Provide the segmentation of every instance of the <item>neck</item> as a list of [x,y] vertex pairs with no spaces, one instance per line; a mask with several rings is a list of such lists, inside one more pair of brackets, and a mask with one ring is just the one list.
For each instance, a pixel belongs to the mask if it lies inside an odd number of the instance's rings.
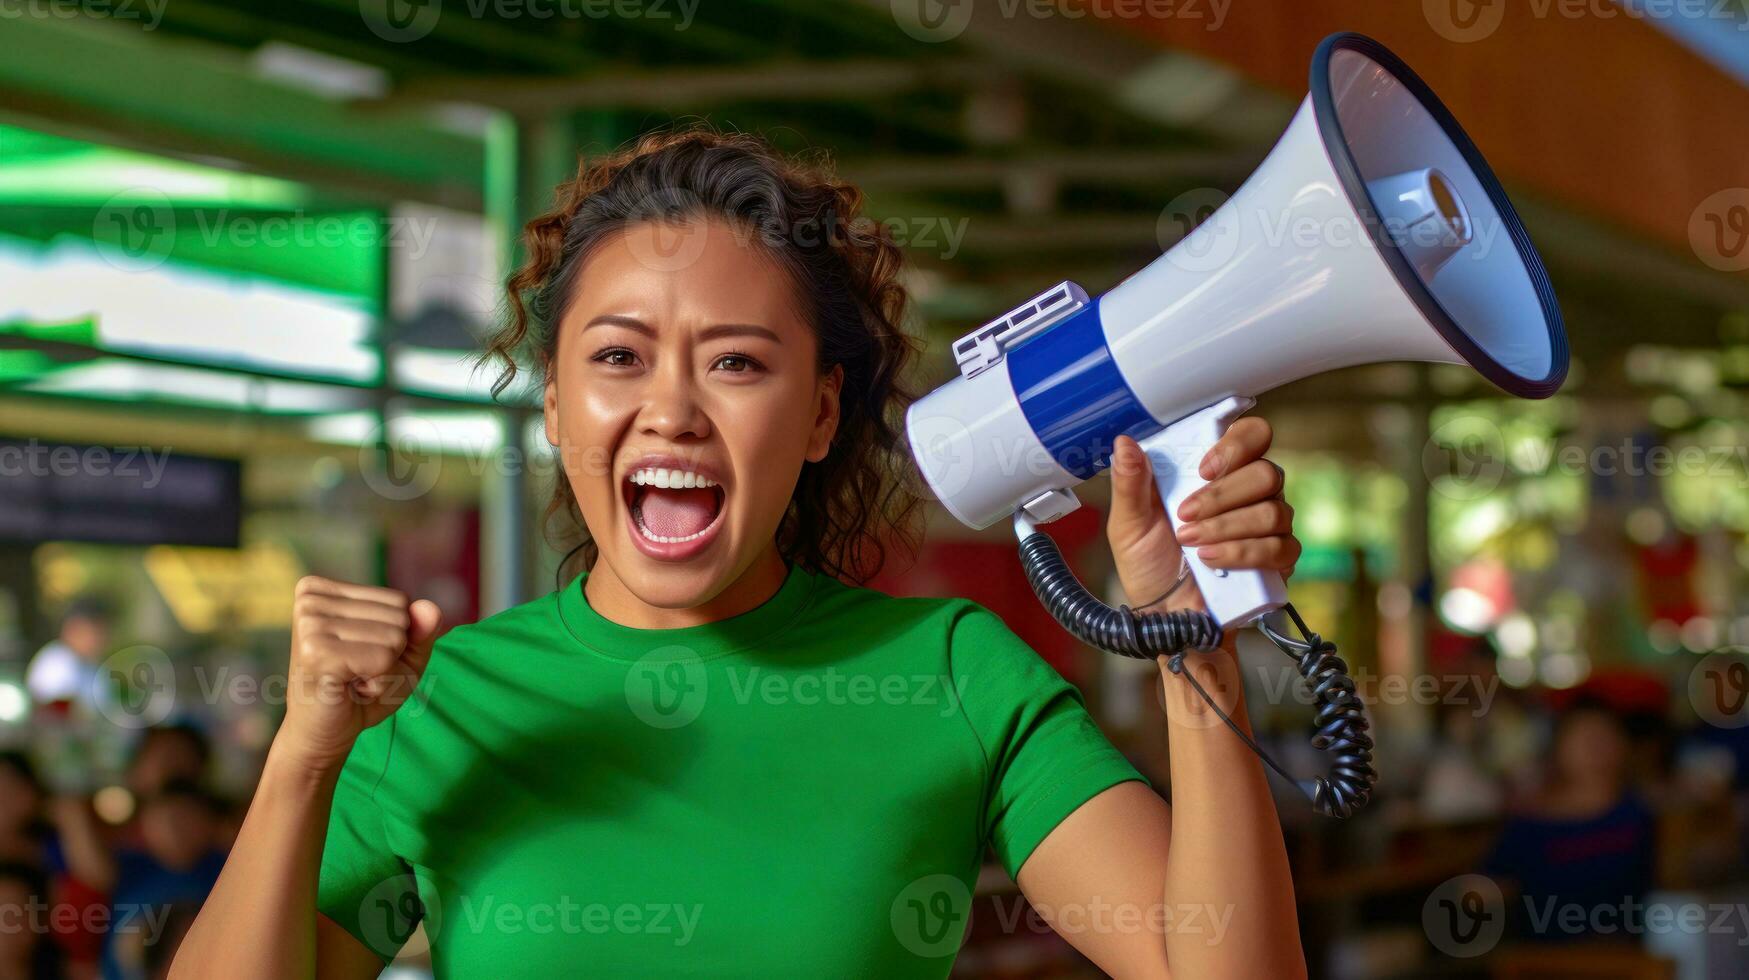
[[694,626],[730,618],[753,610],[774,596],[784,583],[789,570],[774,542],[718,594],[695,606],[683,608],[666,608],[648,604],[631,591],[605,561],[598,560],[584,581],[584,593],[591,607],[604,618],[621,625],[641,629],[670,629]]

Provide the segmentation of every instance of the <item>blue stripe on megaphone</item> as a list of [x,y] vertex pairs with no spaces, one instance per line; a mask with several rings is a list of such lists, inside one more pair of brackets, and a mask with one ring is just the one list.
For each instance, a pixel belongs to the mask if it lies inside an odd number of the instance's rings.
[[1140,440],[1163,427],[1147,412],[1119,370],[1108,345],[1095,301],[1066,319],[1018,345],[1005,358],[1013,390],[1028,424],[1059,465],[1078,479],[1088,479],[1107,467],[1116,436],[1124,433]]

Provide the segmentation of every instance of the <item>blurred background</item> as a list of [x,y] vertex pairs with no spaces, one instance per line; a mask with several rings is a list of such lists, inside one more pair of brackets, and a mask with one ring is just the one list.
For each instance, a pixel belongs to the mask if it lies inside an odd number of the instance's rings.
[[[1573,348],[1570,382],[1547,402],[1508,401],[1469,370],[1393,365],[1322,375],[1264,396],[1305,550],[1291,598],[1350,660],[1375,718],[1382,780],[1371,808],[1345,824],[1312,817],[1291,788],[1278,785],[1312,974],[1327,977],[1749,976],[1749,709],[1749,9],[1739,0],[843,0],[0,0],[0,749],[0,909],[48,908],[49,928],[0,922],[0,976],[155,976],[215,874],[281,714],[292,584],[305,573],[387,585],[438,600],[450,622],[466,622],[553,590],[559,553],[543,537],[542,507],[555,474],[532,397],[493,398],[470,357],[495,318],[518,227],[585,158],[656,128],[700,119],[831,160],[910,253],[915,331],[930,342],[921,388],[952,376],[951,340],[1064,278],[1100,292],[1151,260],[1219,206],[1265,156],[1303,96],[1313,47],[1335,29],[1368,32],[1404,57],[1445,99],[1505,181],[1552,273]],[[969,596],[995,610],[1083,690],[1105,731],[1169,793],[1156,671],[1079,648],[1036,606],[1002,527],[977,535],[935,511],[925,549],[875,583],[890,592]],[[1071,947],[1023,916],[1013,883],[991,863],[956,970],[966,976],[1091,976]],[[1266,743],[1298,773],[1320,765],[1304,742],[1310,713],[1285,657],[1244,647],[1250,712]],[[1054,532],[1087,581],[1111,581],[1099,480]],[[395,971],[428,973],[417,939]]]

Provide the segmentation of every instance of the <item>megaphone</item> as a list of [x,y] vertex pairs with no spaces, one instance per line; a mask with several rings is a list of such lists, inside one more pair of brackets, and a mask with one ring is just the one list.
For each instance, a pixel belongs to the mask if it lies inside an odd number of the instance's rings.
[[[1540,398],[1555,393],[1567,374],[1568,352],[1562,318],[1545,268],[1500,184],[1468,136],[1424,81],[1380,43],[1345,32],[1324,39],[1313,58],[1309,92],[1277,146],[1234,196],[1166,253],[1097,299],[1064,281],[957,340],[952,348],[961,374],[911,406],[906,417],[910,446],[928,485],[949,513],[975,529],[1011,517],[1022,542],[1046,538],[1035,528],[1077,508],[1073,487],[1107,468],[1115,437],[1128,433],[1145,449],[1175,528],[1178,504],[1203,483],[1197,471],[1201,456],[1260,393],[1315,373],[1378,361],[1464,363],[1513,396]],[[1211,570],[1187,550],[1186,557],[1212,621],[1154,622],[1154,651],[1206,644],[1222,630],[1252,624],[1286,604],[1285,586],[1276,572]],[[1045,555],[1022,544],[1030,579],[1055,615],[1085,640],[1135,655],[1149,624],[1075,593]]]

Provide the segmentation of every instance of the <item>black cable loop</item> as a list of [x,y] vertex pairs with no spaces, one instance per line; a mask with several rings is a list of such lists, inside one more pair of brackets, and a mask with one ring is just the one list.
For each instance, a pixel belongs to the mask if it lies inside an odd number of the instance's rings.
[[1210,709],[1272,770],[1301,787],[1318,813],[1345,819],[1367,803],[1378,775],[1372,766],[1373,742],[1361,701],[1334,644],[1309,630],[1292,604],[1285,608],[1304,639],[1292,639],[1259,620],[1260,631],[1294,660],[1302,677],[1311,687],[1317,707],[1312,745],[1335,756],[1329,774],[1306,783],[1296,780],[1234,722],[1184,666],[1186,650],[1213,650],[1223,639],[1223,628],[1206,611],[1190,610],[1138,614],[1125,604],[1114,608],[1098,599],[1075,576],[1052,538],[1036,530],[1020,542],[1020,556],[1027,579],[1043,605],[1060,624],[1081,641],[1107,651],[1140,660],[1168,656],[1168,669],[1185,678]]

